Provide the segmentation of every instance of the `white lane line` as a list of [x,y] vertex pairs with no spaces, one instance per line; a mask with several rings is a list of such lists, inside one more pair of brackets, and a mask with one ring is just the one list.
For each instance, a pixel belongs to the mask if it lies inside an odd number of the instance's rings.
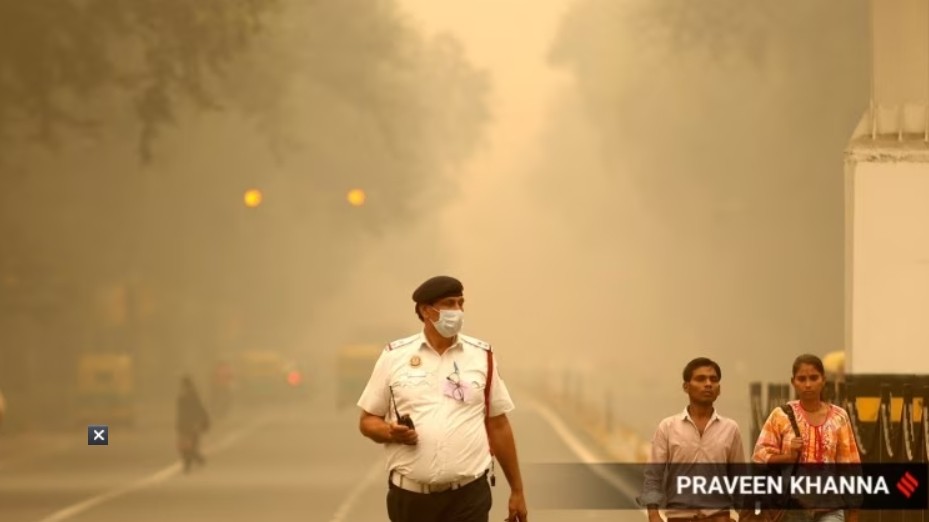
[[370,470],[363,480],[356,485],[356,486],[343,501],[331,518],[329,522],[343,522],[366,490],[372,485],[374,481],[385,476],[385,472],[383,463],[376,463]]
[[[175,463],[141,479],[121,487],[115,488],[57,511],[39,521],[40,522],[63,522],[102,504],[133,492],[154,486],[167,480],[181,471],[181,463]],[[203,452],[209,456],[226,450],[242,438],[260,428],[269,421],[271,417],[263,417],[228,434]]]
[[[521,399],[542,417],[569,448],[583,463],[590,464],[602,463],[604,459],[599,459],[587,446],[582,443],[566,425],[562,419],[549,408],[541,403],[529,398]],[[633,502],[636,502],[639,492],[629,485],[626,481],[607,471],[601,466],[592,466],[591,471],[620,492]],[[647,510],[642,509],[641,511],[647,518]]]

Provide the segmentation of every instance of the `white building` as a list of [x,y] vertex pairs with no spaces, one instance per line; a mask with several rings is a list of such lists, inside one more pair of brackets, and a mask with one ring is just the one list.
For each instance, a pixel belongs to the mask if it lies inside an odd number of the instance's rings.
[[846,156],[846,372],[856,374],[929,374],[929,0],[872,0],[872,69],[871,104],[852,137]]

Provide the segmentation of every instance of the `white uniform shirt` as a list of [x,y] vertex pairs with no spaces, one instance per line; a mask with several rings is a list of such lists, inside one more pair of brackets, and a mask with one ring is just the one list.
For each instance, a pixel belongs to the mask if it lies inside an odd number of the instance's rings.
[[[441,355],[430,346],[424,334],[420,333],[389,344],[377,360],[371,377],[357,405],[367,412],[396,422],[390,391],[392,387],[399,415],[410,414],[418,435],[418,442],[415,446],[386,443],[387,469],[423,483],[443,483],[479,476],[490,467],[491,460],[485,426],[484,388],[487,380],[487,355],[491,345],[477,339],[459,334],[457,342]],[[515,407],[499,373],[495,357],[489,407],[491,417],[512,411]],[[461,383],[466,387],[463,401],[445,394],[448,379],[455,371],[456,365]]]

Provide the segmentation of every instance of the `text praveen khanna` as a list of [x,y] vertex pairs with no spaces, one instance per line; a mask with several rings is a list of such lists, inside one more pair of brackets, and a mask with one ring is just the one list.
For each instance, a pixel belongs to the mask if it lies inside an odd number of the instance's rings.
[[[784,478],[775,476],[714,476],[710,477],[698,476],[676,476],[676,490],[678,495],[711,495],[715,494],[734,495],[779,495],[784,493]],[[889,489],[883,476],[872,477],[868,476],[839,477],[825,476],[792,476],[789,481],[790,493],[794,495],[820,495],[831,494],[856,495],[889,494]]]

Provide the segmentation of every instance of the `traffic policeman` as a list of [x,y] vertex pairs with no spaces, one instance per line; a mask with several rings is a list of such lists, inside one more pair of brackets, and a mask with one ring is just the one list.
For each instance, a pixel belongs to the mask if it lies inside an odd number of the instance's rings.
[[416,314],[425,325],[421,333],[389,343],[376,362],[370,379],[357,405],[361,408],[360,430],[366,437],[385,445],[388,477],[387,507],[391,522],[488,522],[492,500],[490,485],[494,484],[494,456],[498,460],[511,489],[508,508],[510,522],[527,522],[527,510],[512,428],[506,414],[515,407],[497,369],[495,356],[489,343],[459,333],[463,322],[463,286],[456,278],[438,275],[426,281],[413,292]]

